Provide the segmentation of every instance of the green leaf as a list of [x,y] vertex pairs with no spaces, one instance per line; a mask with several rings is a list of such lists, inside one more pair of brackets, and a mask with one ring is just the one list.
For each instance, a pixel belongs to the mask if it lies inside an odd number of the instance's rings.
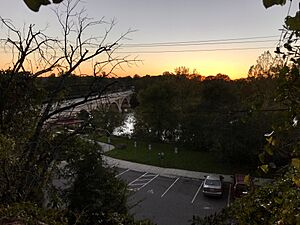
[[260,166],[260,168],[264,173],[268,173],[269,169],[269,167],[266,163],[265,165]]
[[249,186],[250,186],[251,179],[250,175],[246,175],[244,178],[244,183]]
[[267,140],[267,141],[270,145],[275,146],[276,145],[276,141],[275,138],[271,137],[265,139]]
[[282,198],[276,197],[275,196],[274,201],[278,204],[282,204],[283,200]]
[[286,0],[263,0],[264,7],[267,8],[268,8],[274,5],[284,5],[286,2]]
[[273,150],[269,145],[265,145],[264,147],[265,153],[266,151],[269,155],[273,155]]
[[300,187],[300,179],[299,178],[294,176],[292,179],[295,185],[298,185],[296,186]]
[[286,16],[285,23],[288,28],[289,29],[293,31],[300,31],[300,12],[298,11],[294,17],[288,16],[287,18]]
[[47,5],[52,3],[48,0],[24,0],[24,1],[28,7],[29,8],[33,11],[38,12],[41,5]]
[[300,159],[298,158],[293,158],[292,161],[292,163],[291,163],[293,167],[299,170],[300,170]]
[[264,153],[260,153],[259,155],[259,159],[262,164],[265,160],[265,154]]

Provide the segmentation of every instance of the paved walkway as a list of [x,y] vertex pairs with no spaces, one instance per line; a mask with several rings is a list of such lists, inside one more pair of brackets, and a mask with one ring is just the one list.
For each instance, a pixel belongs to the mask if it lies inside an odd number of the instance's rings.
[[[166,168],[148,165],[132,162],[121,160],[106,156],[103,156],[104,161],[110,166],[113,166],[121,168],[128,169],[135,171],[146,172],[158,174],[162,176],[173,177],[178,177],[178,176],[191,178],[198,179],[204,179],[204,176],[208,175],[208,173],[192,171],[184,170],[180,169]],[[101,146],[103,152],[106,152],[114,149],[115,147],[113,145],[105,143],[100,142],[96,142]],[[267,182],[270,182],[270,179],[255,178],[254,182],[256,183],[254,184],[260,185]],[[233,179],[231,175],[222,174],[218,174],[218,175],[222,175],[224,178],[224,182],[228,182],[232,183]]]

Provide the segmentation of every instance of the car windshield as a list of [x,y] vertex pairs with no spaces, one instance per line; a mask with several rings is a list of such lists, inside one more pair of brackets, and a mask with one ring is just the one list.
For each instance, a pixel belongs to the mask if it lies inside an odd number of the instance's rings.
[[218,180],[206,180],[205,183],[205,185],[220,186],[221,186],[221,182]]

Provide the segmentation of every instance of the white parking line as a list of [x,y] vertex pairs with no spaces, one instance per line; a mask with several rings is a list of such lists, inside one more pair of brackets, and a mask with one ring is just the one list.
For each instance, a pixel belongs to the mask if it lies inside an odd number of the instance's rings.
[[229,186],[229,192],[227,202],[227,208],[230,204],[231,194],[231,183]]
[[193,203],[196,198],[196,197],[198,194],[203,185],[203,182],[202,182],[194,196],[191,202],[192,205]]
[[156,175],[157,174],[153,174],[149,173],[150,174],[147,174],[143,177],[152,177]]
[[129,191],[134,191],[138,190],[138,188],[128,188]]
[[118,163],[114,163],[111,167],[112,168],[114,168],[118,166]]
[[[142,183],[134,183],[130,185],[131,187],[134,186],[141,186],[145,184],[144,182]],[[148,181],[149,181],[149,180],[148,179]]]
[[156,175],[151,176],[149,179],[149,177],[145,178],[144,177],[138,180],[141,181],[148,181],[154,177]]
[[156,175],[150,180],[142,186],[136,190],[139,190],[146,186],[147,185],[157,177],[160,175],[158,174]]
[[143,177],[147,174],[147,172],[145,173],[131,182],[127,185],[129,186],[130,185],[139,179]]
[[114,176],[117,177],[118,177],[127,172],[131,170],[129,169],[128,169]]
[[161,198],[170,190],[179,179],[179,176],[166,190],[161,196]]

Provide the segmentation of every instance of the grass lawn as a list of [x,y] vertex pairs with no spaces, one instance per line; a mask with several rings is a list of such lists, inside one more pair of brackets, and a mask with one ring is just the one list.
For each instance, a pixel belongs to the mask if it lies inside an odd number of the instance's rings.
[[[116,137],[111,137],[111,143],[117,147],[117,148],[109,152],[105,153],[105,155],[115,158],[120,159],[151,165],[169,168],[173,168],[204,172],[213,173],[232,174],[239,173],[243,173],[248,174],[250,171],[250,169],[242,166],[228,164],[223,162],[217,157],[216,153],[208,152],[193,151],[185,149],[178,149],[178,153],[176,155],[174,151],[175,146],[170,144],[155,143],[151,143],[151,150],[148,149],[149,142],[137,141],[137,148],[134,147],[134,140],[124,138]],[[107,142],[107,137],[98,139],[98,140],[103,142]],[[164,152],[164,157],[165,158],[161,159],[158,154],[162,152]],[[123,148],[117,146],[123,145]]]

